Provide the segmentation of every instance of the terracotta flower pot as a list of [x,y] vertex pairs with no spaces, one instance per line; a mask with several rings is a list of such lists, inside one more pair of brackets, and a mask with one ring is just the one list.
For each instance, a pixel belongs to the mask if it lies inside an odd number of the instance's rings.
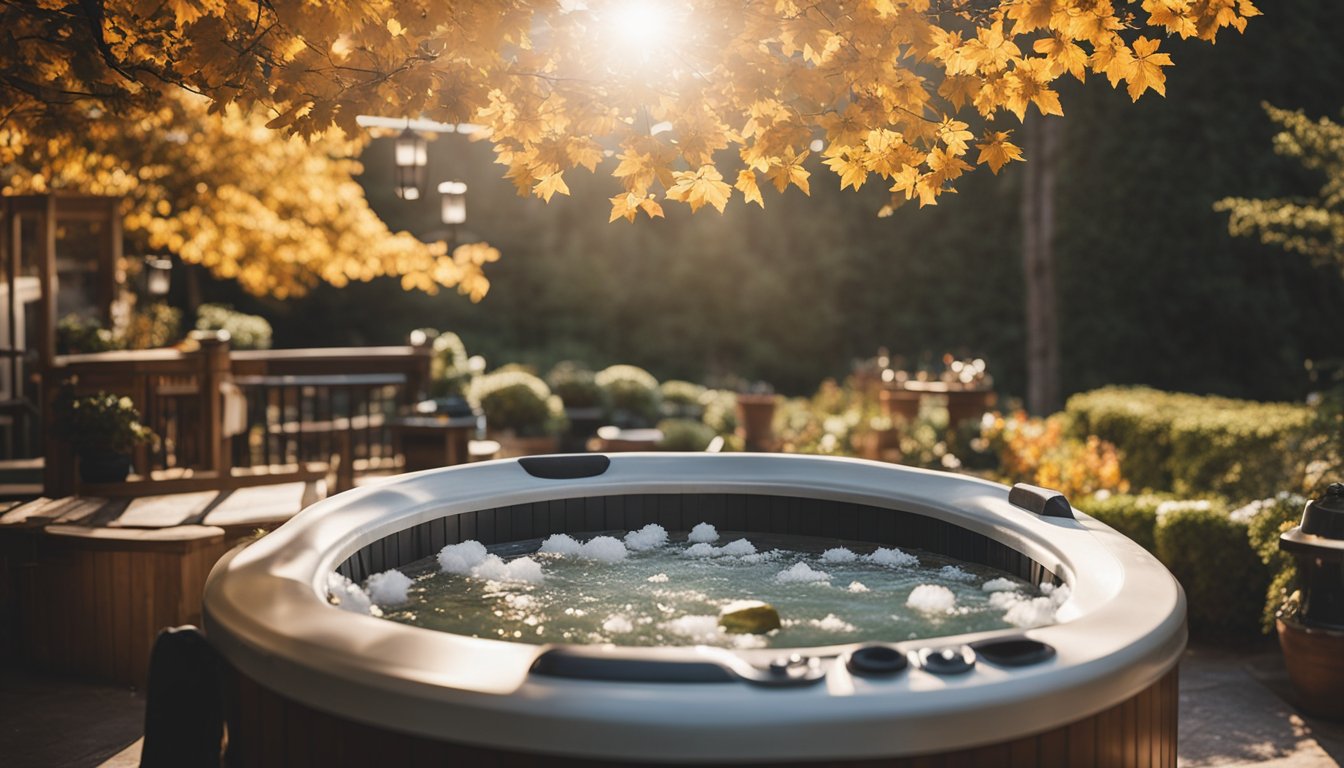
[[523,437],[510,430],[504,430],[499,432],[491,431],[488,436],[499,443],[500,449],[498,457],[505,458],[556,453],[559,449],[559,439],[555,436],[533,436]]
[[1279,640],[1290,679],[1298,694],[1300,707],[1307,712],[1322,718],[1337,721],[1344,721],[1344,632],[1306,626],[1292,619],[1279,618],[1276,622]]
[[750,451],[770,451],[775,449],[775,439],[773,431],[773,419],[778,398],[772,394],[737,394],[736,405],[739,427],[746,449]]

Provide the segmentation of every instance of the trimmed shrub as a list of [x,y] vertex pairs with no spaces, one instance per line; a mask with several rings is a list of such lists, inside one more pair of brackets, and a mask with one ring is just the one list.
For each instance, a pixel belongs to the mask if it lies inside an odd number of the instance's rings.
[[1083,497],[1074,504],[1082,511],[1120,532],[1151,553],[1156,553],[1156,537],[1157,510],[1161,503],[1171,500],[1170,496],[1155,494],[1132,495],[1128,494],[1100,494],[1096,496]]
[[1155,540],[1158,557],[1178,579],[1186,592],[1190,631],[1197,636],[1222,641],[1243,639],[1256,633],[1262,600],[1269,579],[1267,571],[1249,542],[1247,525],[1234,519],[1219,504],[1210,502],[1168,502],[1158,506]]
[[698,420],[703,417],[705,406],[700,402],[706,391],[706,387],[682,380],[670,380],[660,384],[661,413],[666,417]]
[[695,452],[704,451],[716,435],[713,429],[699,421],[687,419],[665,419],[656,426],[663,434],[663,439],[658,445],[659,450],[668,451]]
[[1269,497],[1287,484],[1300,484],[1305,463],[1298,446],[1311,435],[1312,411],[1308,406],[1283,403],[1265,403],[1166,392],[1140,387],[1110,387],[1076,395],[1065,405],[1076,436],[1095,435],[1116,445],[1122,455],[1122,472],[1137,488],[1172,489],[1179,494],[1212,494],[1237,499]]
[[458,335],[450,331],[435,332],[431,346],[430,392],[433,397],[464,396],[471,380],[471,374],[468,362],[468,354],[464,344]]
[[196,330],[227,331],[230,336],[230,346],[235,349],[267,349],[271,347],[273,331],[271,326],[265,318],[236,311],[230,306],[219,304],[203,304],[198,308],[196,324]]
[[719,435],[733,435],[737,428],[736,405],[736,397],[734,392],[725,390],[707,389],[700,398],[700,403],[704,408],[702,420]]
[[618,426],[627,428],[652,426],[658,419],[660,399],[657,379],[645,370],[634,365],[613,365],[595,374],[595,381],[605,392],[612,411],[612,420]]
[[556,365],[547,375],[547,381],[553,393],[560,397],[565,407],[573,409],[588,408],[601,408],[605,410],[607,406],[606,392],[597,384],[595,374],[573,362],[565,361]]
[[1250,543],[1269,572],[1270,578],[1261,619],[1263,631],[1274,632],[1276,614],[1289,603],[1297,588],[1295,560],[1280,550],[1279,536],[1300,523],[1308,499],[1300,495],[1281,492],[1273,497],[1253,502],[1233,512],[1233,519],[1248,522]]
[[532,374],[518,369],[496,370],[476,378],[470,387],[469,400],[484,411],[488,428],[498,430],[513,430],[520,436],[538,436],[551,433],[555,427],[551,393],[544,381]]
[[63,317],[58,321],[56,331],[56,352],[61,355],[105,352],[124,348],[124,344],[109,330],[103,327],[100,319],[83,317],[78,314],[72,313]]

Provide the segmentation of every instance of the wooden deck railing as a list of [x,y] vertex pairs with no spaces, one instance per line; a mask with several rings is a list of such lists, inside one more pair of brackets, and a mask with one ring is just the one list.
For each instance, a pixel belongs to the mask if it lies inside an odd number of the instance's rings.
[[[242,472],[274,471],[277,466],[300,468],[338,456],[342,473],[348,480],[356,464],[367,467],[388,466],[397,460],[388,421],[398,410],[422,397],[429,379],[430,349],[422,346],[246,351],[231,351],[226,340],[207,334],[196,334],[197,349],[99,353],[57,357],[44,377],[45,424],[53,424],[51,406],[62,387],[71,387],[76,395],[108,392],[131,396],[146,423],[161,437],[155,448],[143,447],[133,459],[138,477],[146,479],[192,476],[207,482]],[[73,493],[77,488],[74,458],[70,446],[47,429],[45,488],[47,495]]]

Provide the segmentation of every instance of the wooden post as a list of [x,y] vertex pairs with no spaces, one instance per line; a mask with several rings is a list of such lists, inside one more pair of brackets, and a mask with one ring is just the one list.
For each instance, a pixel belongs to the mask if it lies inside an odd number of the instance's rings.
[[201,422],[201,456],[206,469],[216,472],[223,478],[230,473],[232,454],[226,450],[223,425],[223,397],[220,384],[231,379],[231,367],[230,348],[227,335],[210,331],[194,331],[189,336],[200,344],[200,359],[199,390]]

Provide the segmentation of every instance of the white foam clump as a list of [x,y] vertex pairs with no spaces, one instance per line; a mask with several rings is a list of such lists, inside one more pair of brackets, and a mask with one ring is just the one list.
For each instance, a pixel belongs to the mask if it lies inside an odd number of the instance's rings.
[[808,622],[810,625],[827,632],[842,632],[844,633],[856,631],[856,627],[833,614],[828,614],[824,619],[813,619]]
[[977,578],[973,574],[955,565],[947,565],[940,569],[938,573],[943,578],[955,581],[973,581]]
[[624,538],[625,547],[633,551],[644,551],[653,549],[664,545],[668,539],[668,534],[662,526],[651,522],[639,530],[628,532]]
[[1032,598],[1017,592],[1000,591],[991,595],[989,602],[991,607],[1005,611],[1003,620],[1020,628],[1032,628],[1055,623],[1058,609],[1069,597],[1071,589],[1066,585],[1041,584],[1043,596]]
[[798,562],[788,569],[777,573],[775,579],[781,583],[817,583],[829,581],[830,577],[828,573],[810,568],[806,563]]
[[492,581],[540,583],[543,579],[541,564],[531,558],[525,557],[506,562],[496,555],[488,553],[482,543],[472,540],[456,544],[448,545],[441,549],[437,558],[442,571]]
[[992,592],[1015,591],[1019,587],[1018,583],[1010,579],[1001,577],[987,581],[982,584],[981,589],[986,592]]
[[686,637],[698,642],[708,642],[713,640],[720,632],[717,616],[704,616],[688,615],[667,621],[661,625],[663,629],[672,633]]
[[918,564],[918,558],[897,548],[883,548],[879,547],[872,553],[863,557],[865,561],[880,565],[892,567],[910,567]]
[[946,587],[940,585],[920,584],[913,589],[906,602],[907,607],[929,614],[948,613],[952,611],[955,606],[956,600],[954,593]]
[[658,573],[647,578],[646,581],[652,583],[664,583],[668,582],[669,578],[666,573]]
[[711,543],[718,540],[719,535],[714,525],[705,522],[701,522],[693,527],[688,536],[688,541],[695,543]]
[[852,581],[847,588],[850,593],[867,593],[871,591],[866,585],[858,581]]
[[379,605],[401,605],[409,601],[408,590],[413,583],[412,579],[400,571],[394,569],[371,575],[366,582],[366,592],[373,602]]
[[683,554],[688,557],[698,558],[719,557],[746,557],[758,554],[754,545],[745,538],[740,538],[721,547],[715,547],[707,542],[700,542],[693,544],[685,550]]
[[858,557],[855,553],[848,549],[843,547],[828,549],[822,553],[821,557],[822,561],[830,563],[846,563],[855,561]]
[[602,624],[602,629],[606,632],[612,634],[623,634],[631,632],[634,628],[633,623],[625,615],[615,614],[608,617]]
[[356,613],[368,615],[381,616],[381,612],[362,587],[339,573],[333,572],[328,576],[327,585],[330,602],[341,609]]
[[619,540],[609,536],[601,536],[595,537],[587,542],[581,543],[566,534],[553,534],[544,541],[538,551],[544,553],[579,557],[606,562],[615,562],[625,559],[628,554],[626,546]]
[[739,538],[719,548],[721,554],[727,556],[740,556],[753,555],[757,553],[755,546],[745,538]]

